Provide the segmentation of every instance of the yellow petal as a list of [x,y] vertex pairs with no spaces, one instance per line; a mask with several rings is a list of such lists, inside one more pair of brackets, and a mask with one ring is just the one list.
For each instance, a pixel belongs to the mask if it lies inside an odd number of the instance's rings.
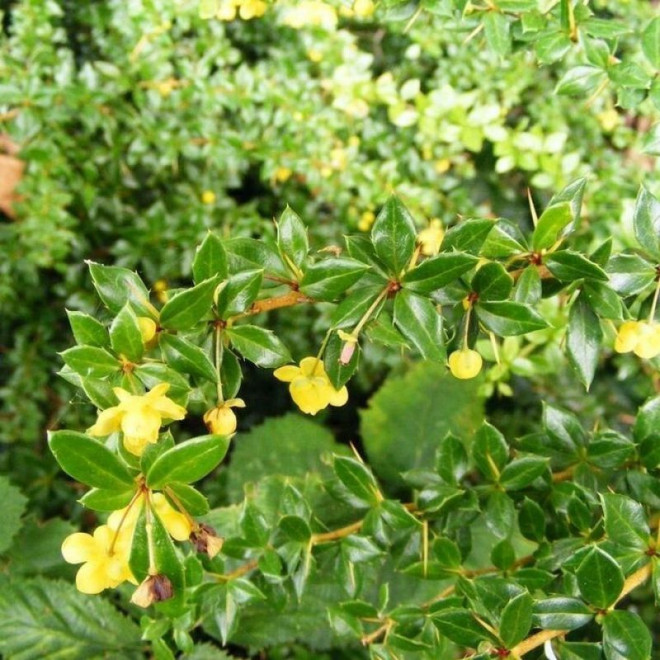
[[94,561],[85,563],[78,571],[76,577],[76,586],[79,591],[86,594],[98,594],[109,586],[107,577],[105,571],[105,562]]
[[61,551],[66,562],[73,564],[83,563],[94,557],[98,554],[98,547],[96,542],[90,534],[82,533],[74,533],[66,538],[62,544]]
[[120,430],[121,421],[124,413],[120,409],[120,408],[116,406],[107,409],[99,413],[96,423],[86,431],[88,434],[94,436],[106,436],[116,431]]
[[226,401],[224,405],[231,408],[232,407],[245,408],[246,406],[245,402],[242,399],[238,398],[233,398],[235,399],[230,399]]
[[331,387],[332,391],[329,402],[333,406],[341,406],[345,405],[348,400],[348,392],[346,386],[343,386],[341,389],[337,390]]
[[306,378],[302,377],[295,380],[290,384],[289,389],[293,400],[302,412],[314,415],[319,411],[329,406],[332,389],[323,378]]
[[275,370],[273,374],[275,378],[281,381],[286,382],[291,382],[296,378],[301,375],[301,370],[299,367],[292,365],[286,365]]
[[235,413],[226,405],[209,410],[204,416],[204,420],[210,432],[214,434],[223,435],[231,435],[236,431],[237,421]]
[[154,387],[148,392],[143,396],[147,399],[151,401],[159,398],[163,395],[168,391],[170,387],[169,383],[163,382],[165,383],[160,383]]
[[640,338],[640,332],[642,331],[643,325],[636,321],[626,321],[619,328],[615,342],[614,348],[617,353],[626,353],[634,350]]
[[151,402],[152,408],[160,414],[163,418],[173,420],[180,420],[184,418],[187,412],[185,408],[177,404],[167,397],[163,396]]
[[113,391],[120,403],[125,401],[133,397],[134,395],[122,388],[118,387],[113,387]]
[[300,363],[300,370],[304,376],[316,377],[325,375],[325,369],[322,361],[316,357],[305,357]]
[[192,531],[192,526],[189,520],[181,513],[173,508],[162,493],[155,493],[152,499],[154,508],[161,521],[171,536],[178,541],[183,541],[188,539]]
[[143,437],[139,436],[131,436],[125,435],[123,441],[124,446],[127,451],[132,454],[139,457],[144,453],[144,450],[149,441]]
[[161,423],[161,418],[159,414],[150,408],[146,407],[139,410],[129,412],[124,415],[121,426],[122,430],[127,438],[139,439],[146,443],[148,442],[153,443],[157,441],[159,431]]

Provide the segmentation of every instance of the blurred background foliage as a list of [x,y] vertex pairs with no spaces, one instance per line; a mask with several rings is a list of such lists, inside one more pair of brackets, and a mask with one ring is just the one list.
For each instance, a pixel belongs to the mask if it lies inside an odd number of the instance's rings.
[[[420,228],[437,219],[447,228],[463,217],[508,217],[531,228],[527,191],[540,209],[554,192],[578,176],[588,177],[580,239],[587,248],[612,237],[617,250],[634,244],[630,213],[641,182],[660,193],[657,159],[659,110],[651,96],[624,95],[606,86],[578,96],[552,93],[569,68],[586,55],[583,43],[537,64],[538,54],[526,47],[502,56],[486,44],[484,36],[431,1],[421,14],[405,4],[362,18],[337,3],[338,23],[287,26],[285,4],[270,6],[263,17],[248,21],[202,20],[198,1],[148,0],[77,2],[70,0],[3,0],[0,4],[0,151],[25,163],[16,198],[0,212],[0,466],[30,499],[30,512],[8,559],[23,572],[71,576],[58,557],[59,540],[73,525],[55,517],[63,514],[79,524],[78,492],[61,478],[45,444],[45,430],[61,426],[81,429],[90,424],[92,412],[55,373],[61,365],[57,353],[72,343],[64,308],[101,313],[83,262],[87,259],[133,268],[165,299],[168,288],[189,281],[194,248],[211,228],[224,236],[258,236],[275,232],[272,221],[289,203],[308,225],[314,248],[338,245],[344,234],[368,231],[380,206],[394,190],[411,210]],[[486,407],[494,423],[513,435],[530,431],[539,414],[541,399],[580,409],[582,420],[606,419],[612,428],[626,426],[637,407],[653,390],[640,362],[626,356],[607,359],[589,397],[585,397],[557,350],[562,337],[545,330],[536,343],[543,348],[529,358],[511,339],[498,373],[486,373]],[[360,440],[359,413],[391,369],[401,373],[406,357],[371,346],[352,388],[350,408],[329,412],[328,426],[342,442]],[[598,17],[622,19],[630,29],[617,40],[616,55],[637,49],[639,32],[659,9],[649,0],[596,0],[589,4]],[[284,391],[273,393],[271,375],[252,369],[241,394],[249,404],[242,430],[291,408]],[[275,314],[267,321],[302,357],[316,345],[324,311],[295,309]],[[260,475],[225,472],[207,488],[215,504],[239,501],[242,485]],[[372,409],[363,416],[363,428],[379,426]],[[522,377],[550,374],[554,379],[532,383]],[[331,447],[329,434],[317,441]]]

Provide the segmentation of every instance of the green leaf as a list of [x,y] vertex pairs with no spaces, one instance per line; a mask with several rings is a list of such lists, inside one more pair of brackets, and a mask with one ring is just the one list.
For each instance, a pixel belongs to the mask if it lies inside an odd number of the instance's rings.
[[371,398],[368,409],[361,412],[361,434],[370,464],[378,477],[391,487],[402,488],[405,484],[399,474],[415,468],[433,465],[438,439],[443,437],[450,431],[459,438],[470,437],[483,418],[482,400],[477,393],[479,385],[475,380],[463,381],[449,377],[444,366],[432,363],[419,363],[402,376],[390,376],[380,390]]
[[78,311],[66,311],[75,340],[78,344],[102,348],[106,348],[110,346],[108,331],[103,324],[93,317]]
[[574,214],[571,205],[567,202],[563,202],[558,204],[547,207],[538,220],[532,236],[532,248],[537,251],[550,248],[556,243],[560,236],[562,231],[574,220]]
[[224,395],[226,399],[233,398],[239,392],[242,380],[242,371],[239,360],[233,352],[229,348],[225,348],[222,354],[221,379]]
[[479,320],[491,331],[500,336],[512,336],[524,334],[548,327],[546,321],[534,310],[521,303],[507,301],[503,302],[478,302],[476,308]]
[[268,419],[262,424],[251,428],[249,432],[243,434],[233,448],[231,456],[231,466],[227,473],[227,495],[230,502],[237,502],[243,499],[245,487],[250,483],[258,483],[263,479],[271,475],[283,475],[289,477],[301,477],[311,472],[319,472],[323,466],[321,459],[324,454],[339,453],[345,448],[335,442],[332,433],[318,423],[294,413],[290,413],[282,417]]
[[530,456],[516,459],[505,466],[501,473],[499,483],[505,490],[510,491],[519,490],[527,486],[547,471],[547,459],[540,457]]
[[605,616],[602,624],[603,630],[603,649],[606,660],[648,660],[652,654],[652,638],[648,627],[636,613],[628,611],[612,611]]
[[219,286],[217,297],[217,307],[218,315],[223,319],[227,319],[234,315],[244,312],[249,309],[259,294],[263,280],[263,275],[264,271],[261,269],[249,269],[236,273],[230,277]]
[[409,291],[401,290],[396,295],[394,306],[394,323],[403,335],[410,340],[425,359],[444,363],[446,359],[446,354],[442,329],[442,317],[430,300]]
[[653,283],[656,275],[654,266],[641,257],[635,254],[623,254],[613,256],[607,265],[606,270],[609,276],[612,289],[619,294],[625,296],[630,296],[638,294]]
[[594,612],[580,600],[571,597],[557,596],[534,602],[533,610],[533,622],[535,626],[545,629],[556,630],[572,630],[584,626],[593,619]]
[[149,292],[139,276],[134,272],[124,268],[113,266],[106,266],[88,261],[90,272],[96,291],[103,302],[112,313],[117,314],[126,303],[130,303],[133,308],[139,315],[153,318],[155,310],[149,301]]
[[500,619],[499,634],[506,648],[512,648],[526,637],[532,625],[532,615],[533,599],[527,591],[521,593],[508,602],[504,608]]
[[216,435],[207,435],[188,440],[163,453],[156,459],[146,475],[146,482],[149,487],[155,489],[160,489],[173,482],[191,483],[201,479],[217,467],[224,457],[229,447],[230,441],[228,437]]
[[298,516],[288,515],[281,518],[278,524],[279,530],[290,540],[299,543],[306,543],[310,540],[312,533],[308,523],[302,518]]
[[209,503],[205,496],[201,494],[198,490],[191,486],[180,482],[170,482],[168,486],[186,510],[192,516],[202,516],[207,514],[209,510]]
[[404,288],[422,294],[429,294],[451,283],[470,270],[476,265],[477,259],[472,255],[461,253],[443,253],[425,260],[404,275],[402,282]]
[[508,539],[503,539],[494,545],[490,554],[491,564],[502,571],[507,571],[511,569],[515,561],[515,551],[511,543]]
[[138,318],[128,302],[119,312],[111,324],[109,332],[112,350],[117,354],[133,362],[139,362],[144,352],[144,346]]
[[226,278],[228,274],[227,263],[227,256],[222,241],[216,234],[209,232],[202,242],[197,248],[193,262],[192,267],[194,282],[198,284],[205,280],[214,278],[218,276],[222,279]]
[[485,521],[488,528],[497,539],[509,539],[513,531],[516,519],[514,504],[512,500],[506,493],[499,491],[495,491],[489,496],[485,512]]
[[402,202],[396,197],[392,195],[388,200],[374,222],[371,233],[371,237],[377,256],[390,270],[390,274],[398,278],[405,268],[409,265],[414,251],[416,240],[416,230],[414,220]]
[[599,353],[603,335],[599,319],[585,300],[585,296],[581,293],[570,309],[566,343],[569,359],[584,386],[588,390],[594,377],[598,363]]
[[655,16],[642,33],[641,40],[642,51],[650,63],[654,66],[656,70],[660,70],[660,16]]
[[545,429],[555,442],[561,449],[563,453],[572,454],[576,454],[578,446],[586,446],[586,435],[578,419],[572,414],[548,404],[543,407],[543,425]]
[[605,531],[610,540],[619,546],[638,550],[642,553],[648,549],[650,540],[650,529],[642,504],[624,495],[607,493],[600,495],[603,507]]
[[246,270],[262,270],[288,280],[291,276],[291,270],[284,263],[277,247],[269,240],[263,238],[259,240],[245,237],[238,237],[224,240],[223,244],[227,253],[230,273],[236,273]]
[[464,446],[460,439],[449,433],[440,442],[437,453],[436,464],[436,470],[445,482],[451,485],[458,485],[458,483],[468,470],[468,457]]
[[495,221],[491,219],[468,219],[460,222],[449,229],[444,236],[441,246],[443,253],[452,251],[472,254],[477,255],[495,225]]
[[215,277],[206,280],[173,296],[163,307],[160,314],[160,324],[165,328],[173,330],[186,330],[191,328],[207,317],[211,310],[214,292],[219,282],[219,278]]
[[442,635],[454,642],[462,646],[476,648],[481,641],[491,639],[490,635],[477,621],[471,612],[467,609],[453,608],[448,608],[434,613],[431,618],[434,624]]
[[80,498],[79,502],[86,507],[98,511],[106,511],[108,512],[121,509],[128,505],[135,492],[135,488],[119,490],[109,489],[93,488]]
[[508,17],[504,14],[497,11],[489,11],[484,14],[483,21],[484,31],[487,43],[496,53],[502,56],[506,56],[510,53],[511,49],[510,25]]
[[247,325],[229,328],[225,332],[230,339],[235,350],[244,357],[258,366],[266,368],[275,368],[292,361],[289,350],[273,332],[256,326]]
[[516,283],[514,294],[514,301],[528,305],[535,305],[540,301],[542,294],[542,282],[537,268],[533,266],[525,268]]
[[493,300],[503,300],[508,298],[513,288],[513,278],[499,262],[490,262],[482,266],[475,274],[471,282],[471,289],[478,294],[480,300],[484,301]]
[[159,344],[165,362],[175,370],[203,378],[212,382],[217,382],[217,373],[213,364],[204,350],[192,342],[180,336],[165,333],[161,333]]
[[560,95],[575,96],[582,96],[587,95],[594,91],[599,84],[605,79],[606,75],[602,68],[589,65],[580,65],[569,69],[563,76],[558,83],[555,89],[555,93]]
[[[2,503],[2,516],[0,516],[0,555],[10,548],[14,537],[21,527],[21,518],[24,512],[28,500],[19,489],[11,484],[8,478],[4,476],[0,476],[0,500]],[[0,649],[2,644],[0,640]]]
[[105,599],[90,597],[77,591],[73,585],[41,578],[25,580],[17,580],[6,583],[0,591],[0,651],[7,660],[33,660],[37,658],[58,658],[64,660],[74,660],[81,658],[117,657],[127,660],[138,660],[143,657],[143,645],[140,639],[140,629],[132,620],[122,614]]
[[78,374],[84,377],[103,378],[119,373],[121,368],[121,364],[114,356],[104,349],[90,346],[75,346],[60,353],[60,354],[66,365]]
[[289,258],[295,266],[300,267],[304,262],[307,256],[309,249],[307,231],[299,216],[288,206],[282,214],[277,224],[278,246],[281,254]]
[[552,253],[545,257],[544,263],[550,272],[559,280],[563,282],[571,282],[576,280],[585,278],[600,281],[608,281],[608,275],[597,265],[581,254],[568,250],[561,251]]
[[601,549],[594,546],[583,559],[576,572],[577,583],[582,595],[588,603],[600,609],[606,609],[614,603],[621,593],[624,582],[623,572],[615,560],[607,553]]
[[[633,217],[633,221],[636,237],[641,247],[656,260],[660,260],[660,202],[648,191],[643,186],[637,196]],[[656,22],[660,25],[660,21]]]
[[497,223],[492,229],[483,245],[481,252],[482,256],[489,258],[508,258],[512,256],[521,254],[527,251],[527,242],[518,225],[504,219],[499,219]]
[[544,65],[551,64],[563,58],[573,45],[569,37],[562,31],[558,30],[541,35],[534,43],[534,45],[539,63]]
[[73,478],[80,482],[93,487],[118,491],[124,491],[134,485],[133,478],[116,455],[100,442],[78,432],[63,430],[48,433],[48,439],[49,447],[62,469]]
[[360,349],[359,343],[355,345],[355,349],[348,363],[343,365],[340,361],[341,354],[345,341],[341,339],[338,334],[333,333],[328,341],[323,358],[326,372],[334,388],[338,390],[350,379],[357,369],[359,363]]
[[300,284],[300,289],[305,295],[318,300],[333,301],[359,280],[370,266],[354,259],[343,257],[337,257],[323,260],[309,266],[306,270]]
[[[387,284],[385,280],[382,280],[382,285],[378,284],[361,287],[349,294],[335,309],[331,318],[332,327],[335,329],[349,329],[356,325],[375,301]],[[372,316],[378,316],[378,310],[376,310]]]
[[623,310],[621,300],[614,290],[608,286],[600,282],[588,281],[584,283],[583,292],[589,305],[596,314],[602,318],[617,320],[621,320],[623,316]]
[[336,456],[334,459],[334,469],[337,476],[344,486],[361,502],[371,506],[377,505],[381,498],[378,486],[372,474],[366,466],[362,463],[353,458]]
[[542,508],[533,500],[526,497],[519,511],[518,519],[520,531],[524,537],[532,541],[539,543],[544,539],[546,526],[545,514]]
[[484,422],[475,435],[472,445],[472,456],[478,468],[484,476],[494,481],[498,480],[501,471],[509,460],[509,450],[506,441],[500,431],[487,422]]

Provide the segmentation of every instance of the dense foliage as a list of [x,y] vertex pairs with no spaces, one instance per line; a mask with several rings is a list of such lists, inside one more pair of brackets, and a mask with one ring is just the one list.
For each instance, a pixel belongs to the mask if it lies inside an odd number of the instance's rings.
[[269,657],[428,658],[474,657],[651,658],[660,587],[657,546],[660,485],[658,438],[660,207],[656,157],[660,152],[660,22],[654,2],[509,0],[476,4],[456,0],[339,4],[316,2],[99,2],[20,0],[6,6],[0,48],[0,204],[2,337],[0,491],[6,506],[0,521],[0,650],[7,658],[88,657],[226,658],[263,652]]

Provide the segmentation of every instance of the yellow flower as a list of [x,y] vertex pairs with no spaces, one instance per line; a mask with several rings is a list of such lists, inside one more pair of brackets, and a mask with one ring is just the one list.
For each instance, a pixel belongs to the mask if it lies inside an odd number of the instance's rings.
[[68,563],[76,564],[83,563],[76,576],[76,585],[79,591],[88,594],[97,594],[107,588],[114,588],[126,580],[137,584],[128,566],[132,535],[123,531],[118,534],[107,525],[102,525],[97,528],[92,535],[84,533],[75,533],[67,537],[62,544],[62,555]]
[[358,229],[365,232],[370,230],[375,220],[375,215],[372,211],[368,210],[368,211],[363,212],[358,223]]
[[203,417],[205,423],[209,431],[214,434],[223,435],[231,435],[236,431],[237,423],[236,415],[231,408],[236,407],[244,408],[246,403],[241,399],[230,399],[207,411]]
[[373,15],[375,9],[375,5],[373,0],[355,0],[353,7],[353,11],[358,18],[367,18]]
[[180,406],[164,395],[171,386],[167,383],[161,383],[143,395],[134,395],[119,387],[113,389],[119,401],[119,405],[106,409],[100,413],[95,424],[87,430],[90,435],[97,436],[105,436],[120,430],[125,434],[123,440],[126,450],[137,456],[141,456],[147,444],[157,442],[160,428],[164,419],[179,420],[185,417],[186,409]]
[[204,204],[209,205],[214,204],[216,200],[216,195],[213,191],[209,190],[205,190],[201,195],[201,199]]
[[622,353],[633,352],[639,357],[646,359],[650,359],[660,355],[660,326],[657,322],[635,321],[626,321],[619,328],[615,342],[614,348],[616,352]]
[[147,317],[138,317],[138,323],[143,343],[147,344],[155,337],[157,330],[157,324],[151,318]]
[[304,0],[297,5],[287,9],[283,19],[283,23],[290,27],[298,29],[309,25],[322,27],[327,30],[333,29],[337,23],[338,18],[337,13],[334,7],[319,0]]
[[288,365],[275,370],[274,375],[278,380],[290,383],[289,390],[293,400],[302,412],[314,415],[329,405],[338,406],[344,405],[348,399],[348,392],[345,386],[338,390],[333,387],[325,371],[322,361],[315,357],[305,357],[298,366]]
[[481,355],[477,351],[466,348],[454,352],[450,355],[448,360],[450,370],[453,376],[459,379],[470,379],[476,377],[481,370],[483,362]]
[[239,14],[243,20],[249,20],[253,18],[257,18],[263,16],[269,6],[262,0],[244,0],[240,3]]
[[291,177],[293,173],[291,169],[283,166],[279,166],[274,172],[273,177],[276,182],[283,183],[287,181]]
[[156,295],[157,299],[162,303],[166,303],[169,297],[168,292],[168,286],[167,281],[163,279],[160,279],[155,282],[153,286],[153,290]]
[[442,242],[444,237],[444,231],[442,223],[439,219],[431,219],[429,226],[418,234],[417,240],[421,247],[421,253],[426,256],[430,256],[438,254]]

